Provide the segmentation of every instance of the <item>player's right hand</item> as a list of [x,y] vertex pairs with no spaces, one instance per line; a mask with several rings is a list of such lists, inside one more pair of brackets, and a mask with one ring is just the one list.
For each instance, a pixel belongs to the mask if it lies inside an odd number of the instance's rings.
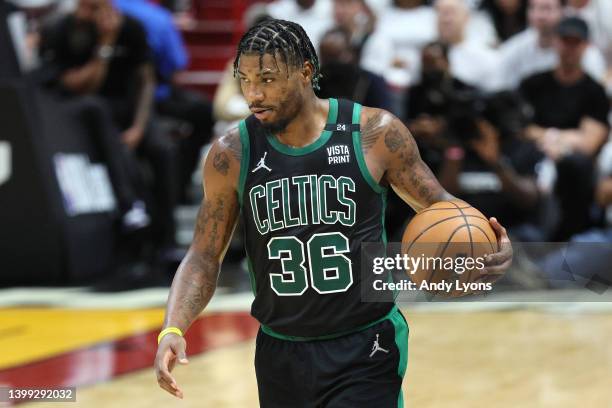
[[183,398],[183,393],[173,377],[171,373],[177,362],[184,365],[189,363],[186,356],[186,342],[184,338],[173,333],[169,333],[163,337],[159,345],[155,359],[155,370],[158,383],[160,387],[178,398]]

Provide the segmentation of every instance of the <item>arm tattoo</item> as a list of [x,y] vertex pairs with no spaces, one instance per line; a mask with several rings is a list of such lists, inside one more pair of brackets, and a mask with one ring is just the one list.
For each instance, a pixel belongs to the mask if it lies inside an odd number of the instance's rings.
[[385,144],[389,150],[393,153],[397,152],[401,148],[406,147],[406,138],[401,135],[400,131],[395,123],[393,123],[391,128],[385,135]]
[[195,230],[197,235],[201,235],[205,234],[205,226],[211,219],[215,221],[214,226],[216,226],[217,222],[222,222],[224,218],[223,219],[224,202],[222,198],[217,198],[216,209],[212,209],[213,205],[210,201],[204,201],[200,207],[198,212],[197,219],[196,228]]
[[362,138],[362,151],[364,154],[373,146],[374,146],[379,137],[384,133],[385,129],[382,125],[383,111],[376,111],[372,116],[367,119],[365,123],[361,132]]
[[[220,244],[218,241],[218,225],[224,222],[224,218],[225,202],[223,198],[219,197],[214,204],[207,200],[203,202],[199,210],[195,231],[195,237],[201,237],[206,236],[208,244],[202,253],[205,255],[214,256],[216,247]],[[206,230],[207,225],[210,226],[210,231]]]
[[387,148],[395,158],[396,167],[389,172],[390,180],[394,186],[417,201],[418,205],[422,207],[428,206],[449,196],[439,184],[434,175],[426,164],[422,162],[416,143],[406,130],[402,130],[401,124],[398,119],[395,119],[389,128],[385,135],[385,144]]
[[242,156],[242,145],[238,131],[235,129],[229,133],[228,132],[227,139],[227,146],[230,152],[235,159],[240,163]]
[[195,231],[196,238],[204,236],[208,244],[198,252],[190,251],[185,261],[181,266],[179,277],[181,283],[179,293],[177,297],[178,306],[174,317],[179,319],[181,324],[186,327],[196,318],[210,300],[215,290],[219,266],[219,262],[215,254],[219,253],[219,248],[232,230],[227,231],[222,238],[219,234],[219,227],[224,221],[225,200],[220,196],[213,202],[205,200],[199,209]]
[[184,267],[186,271],[180,275],[181,285],[184,289],[184,291],[179,298],[180,306],[178,310],[181,323],[186,327],[193,321],[206,305],[214,293],[216,286],[216,272],[217,266],[212,260],[201,254],[191,254],[187,262]]
[[213,165],[216,170],[220,173],[224,175],[227,175],[230,164],[228,155],[224,152],[220,152],[215,154],[213,161]]

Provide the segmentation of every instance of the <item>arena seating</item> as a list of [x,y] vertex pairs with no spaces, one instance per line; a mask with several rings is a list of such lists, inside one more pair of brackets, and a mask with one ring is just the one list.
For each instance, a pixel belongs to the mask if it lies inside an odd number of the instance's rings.
[[212,98],[226,64],[234,57],[236,44],[244,31],[241,17],[246,9],[256,1],[250,0],[198,0],[193,2],[193,8],[192,12],[197,22],[194,26],[182,31],[190,57],[188,71],[180,75],[178,80],[180,84],[203,93]]

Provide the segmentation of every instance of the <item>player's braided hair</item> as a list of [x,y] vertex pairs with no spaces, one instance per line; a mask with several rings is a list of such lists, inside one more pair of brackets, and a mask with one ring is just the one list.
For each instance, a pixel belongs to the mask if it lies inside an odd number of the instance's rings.
[[321,76],[319,62],[315,49],[303,28],[298,24],[293,22],[277,19],[269,19],[263,21],[249,29],[243,36],[238,44],[237,53],[234,63],[234,76],[236,76],[241,55],[247,53],[259,53],[259,62],[261,67],[264,54],[271,54],[275,59],[277,51],[283,59],[286,65],[301,68],[304,62],[308,60],[312,65],[314,69],[312,80],[312,85],[314,89],[319,89],[318,81]]

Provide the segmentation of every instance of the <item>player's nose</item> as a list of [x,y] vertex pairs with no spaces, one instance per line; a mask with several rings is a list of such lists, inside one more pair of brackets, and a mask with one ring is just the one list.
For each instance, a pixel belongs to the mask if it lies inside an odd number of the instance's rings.
[[249,86],[247,89],[246,95],[245,96],[250,107],[251,106],[255,106],[262,105],[263,102],[265,98],[265,96],[263,92],[260,87],[256,86]]

